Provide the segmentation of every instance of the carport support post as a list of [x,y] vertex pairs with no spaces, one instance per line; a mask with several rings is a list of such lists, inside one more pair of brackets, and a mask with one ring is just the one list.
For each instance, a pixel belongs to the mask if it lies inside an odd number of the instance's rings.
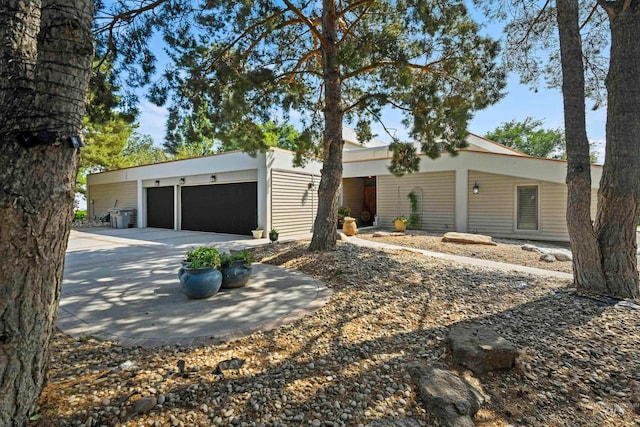
[[136,183],[137,191],[137,228],[144,228],[146,225],[146,212],[144,202],[144,195],[145,189],[144,189],[142,180],[138,179]]
[[174,185],[174,230],[180,230],[180,220],[181,222],[180,215],[180,186],[178,185]]
[[270,166],[273,162],[274,152],[269,150],[268,152],[259,154],[260,160],[258,163],[257,184],[257,226],[263,227],[267,234],[272,227],[271,220],[271,181]]
[[467,232],[468,216],[468,200],[469,194],[468,169],[456,169],[455,180],[455,226],[457,232]]

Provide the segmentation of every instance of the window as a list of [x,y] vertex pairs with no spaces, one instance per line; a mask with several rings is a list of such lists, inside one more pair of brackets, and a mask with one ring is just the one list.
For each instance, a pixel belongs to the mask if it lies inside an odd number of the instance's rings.
[[517,186],[517,230],[538,230],[538,186]]

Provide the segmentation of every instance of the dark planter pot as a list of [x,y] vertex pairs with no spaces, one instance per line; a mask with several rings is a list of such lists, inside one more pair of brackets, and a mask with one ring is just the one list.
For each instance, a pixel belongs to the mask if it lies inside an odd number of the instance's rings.
[[230,265],[221,267],[222,279],[222,288],[226,289],[237,288],[245,286],[249,279],[252,271],[251,266],[247,267],[244,263],[244,261],[236,261]]
[[279,234],[279,233],[270,232],[269,234],[269,238],[271,242],[276,242],[278,240]]
[[180,280],[180,284],[184,293],[191,299],[201,299],[210,297],[219,291],[222,283],[222,275],[218,269],[212,267],[208,268],[199,268],[193,269],[182,267],[179,272],[178,276]]

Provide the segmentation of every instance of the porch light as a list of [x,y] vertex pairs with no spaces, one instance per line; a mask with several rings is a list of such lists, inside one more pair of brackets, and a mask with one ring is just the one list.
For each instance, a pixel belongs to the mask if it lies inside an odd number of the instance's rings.
[[217,178],[216,175],[211,175],[210,178],[210,182],[216,182]]
[[160,181],[159,180],[155,180],[154,182],[154,186],[158,187],[160,185]]
[[179,179],[179,183],[181,184],[185,184],[185,180],[186,181],[184,177],[182,177]]
[[476,181],[473,186],[472,189],[473,194],[479,194],[479,186],[477,182],[478,181]]

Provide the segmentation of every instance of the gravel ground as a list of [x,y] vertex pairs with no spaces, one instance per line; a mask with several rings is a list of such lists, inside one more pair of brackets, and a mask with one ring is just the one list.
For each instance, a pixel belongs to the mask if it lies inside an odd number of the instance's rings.
[[572,262],[548,262],[540,260],[541,253],[526,251],[520,248],[526,243],[545,248],[568,248],[568,244],[539,242],[493,238],[496,246],[450,243],[441,241],[443,234],[411,230],[404,233],[388,233],[393,235],[386,235],[382,237],[373,237],[374,230],[367,230],[357,234],[359,238],[419,249],[491,260],[499,262],[504,262],[538,268],[563,272],[572,273]]
[[259,332],[221,345],[149,349],[129,348],[87,337],[75,340],[58,333],[54,339],[50,363],[50,382],[42,394],[32,426],[363,426],[377,419],[411,417],[426,427],[435,423],[420,405],[404,366],[415,361],[451,363],[444,342],[448,328],[458,322],[476,322],[489,325],[520,348],[523,354],[514,370],[484,375],[478,379],[491,401],[476,415],[477,426],[533,425],[538,426],[640,426],[640,310],[624,307],[614,301],[577,296],[569,282],[469,267],[449,261],[417,256],[409,251],[373,250],[339,242],[337,251],[319,254],[306,252],[304,243],[271,245],[256,251],[257,260],[300,270],[325,282],[334,292],[326,306],[302,319],[270,331]]

